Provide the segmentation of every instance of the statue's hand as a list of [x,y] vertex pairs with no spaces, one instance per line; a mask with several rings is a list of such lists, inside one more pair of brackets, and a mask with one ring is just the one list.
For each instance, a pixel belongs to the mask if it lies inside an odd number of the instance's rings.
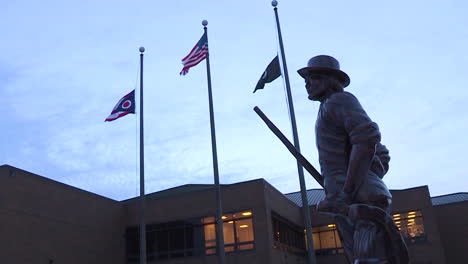
[[381,178],[385,177],[384,176],[388,171],[390,158],[388,149],[383,145],[379,142],[376,146],[376,151],[371,165],[370,170],[376,174]]
[[381,161],[378,156],[374,156],[370,169],[370,170],[381,178],[383,178],[386,173],[386,171]]

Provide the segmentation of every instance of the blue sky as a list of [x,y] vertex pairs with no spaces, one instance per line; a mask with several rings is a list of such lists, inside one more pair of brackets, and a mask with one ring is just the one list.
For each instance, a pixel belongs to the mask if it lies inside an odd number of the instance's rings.
[[[205,61],[191,69],[187,76],[179,76],[181,61],[203,34],[202,20],[207,19],[218,151],[220,182],[228,184],[262,177],[284,193],[298,191],[299,185],[295,160],[251,109],[257,104],[290,139],[291,131],[282,80],[278,79],[253,95],[255,84],[265,68],[278,51],[273,9],[269,1],[166,1],[160,4],[155,1],[18,1],[4,2],[0,11],[0,110],[2,114],[0,146],[0,164],[7,164],[117,200],[138,196],[137,141],[136,115],[130,115],[110,123],[103,122],[119,99],[136,87],[140,45],[145,47],[145,164],[147,193],[190,183],[213,183],[211,147]],[[309,1],[279,1],[279,11],[302,152],[319,169],[313,129],[319,104],[307,99],[303,80],[295,71],[304,66],[310,57],[327,53],[340,60],[342,69],[351,76],[351,84],[347,90],[357,96],[369,115],[381,128],[383,143],[389,148],[392,159],[385,180],[390,189],[398,189],[428,185],[432,196],[468,190],[465,152],[468,142],[464,134],[468,130],[466,74],[468,67],[468,30],[467,3],[461,0],[453,1]],[[306,173],[307,188],[317,188],[318,184]]]

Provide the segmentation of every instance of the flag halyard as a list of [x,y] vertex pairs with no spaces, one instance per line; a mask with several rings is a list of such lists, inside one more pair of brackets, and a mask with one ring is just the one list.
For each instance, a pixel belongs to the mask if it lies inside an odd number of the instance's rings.
[[189,53],[189,54],[182,59],[183,68],[180,73],[180,75],[186,75],[191,67],[194,67],[206,58],[208,53],[208,43],[207,36],[206,32],[205,32],[197,43]]
[[116,105],[113,109],[111,113],[105,120],[106,121],[113,121],[128,114],[134,114],[135,112],[135,90],[134,90],[129,93],[120,99]]

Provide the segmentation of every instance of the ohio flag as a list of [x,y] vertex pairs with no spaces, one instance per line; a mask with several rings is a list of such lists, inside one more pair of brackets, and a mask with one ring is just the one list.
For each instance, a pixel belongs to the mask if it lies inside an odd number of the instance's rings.
[[106,121],[112,121],[131,113],[134,114],[135,112],[135,90],[133,90],[133,91],[129,93],[119,100],[119,101],[114,108],[111,113],[105,120]]

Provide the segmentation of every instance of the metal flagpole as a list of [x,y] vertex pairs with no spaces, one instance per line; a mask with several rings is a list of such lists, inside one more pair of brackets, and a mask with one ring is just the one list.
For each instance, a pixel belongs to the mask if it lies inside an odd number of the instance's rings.
[[140,54],[140,264],[146,264],[146,239],[145,216],[145,198],[144,175],[144,149],[143,116],[143,54],[145,50],[144,46],[139,48]]
[[[225,264],[225,256],[224,245],[223,230],[222,213],[221,198],[218,168],[217,153],[216,142],[215,129],[214,116],[212,96],[211,79],[210,71],[209,54],[209,48],[208,48],[206,56],[207,76],[208,86],[209,106],[210,116],[211,134],[212,148],[213,164],[216,199],[217,204],[216,211],[216,236],[217,246],[218,264]],[[202,23],[208,42],[207,28],[208,22],[207,20],[203,20]]]
[[[300,148],[293,104],[288,73],[281,32],[277,8],[278,1],[274,0],[271,3],[274,8],[279,41],[283,67],[285,81],[290,115],[293,135],[294,145],[299,153],[300,152]],[[311,224],[310,213],[307,196],[306,191],[307,193],[305,182],[303,168],[298,160],[297,165],[299,177],[301,193],[303,214],[306,231],[307,246],[308,264],[315,264],[316,262],[315,254],[313,245],[312,234],[312,229]]]

